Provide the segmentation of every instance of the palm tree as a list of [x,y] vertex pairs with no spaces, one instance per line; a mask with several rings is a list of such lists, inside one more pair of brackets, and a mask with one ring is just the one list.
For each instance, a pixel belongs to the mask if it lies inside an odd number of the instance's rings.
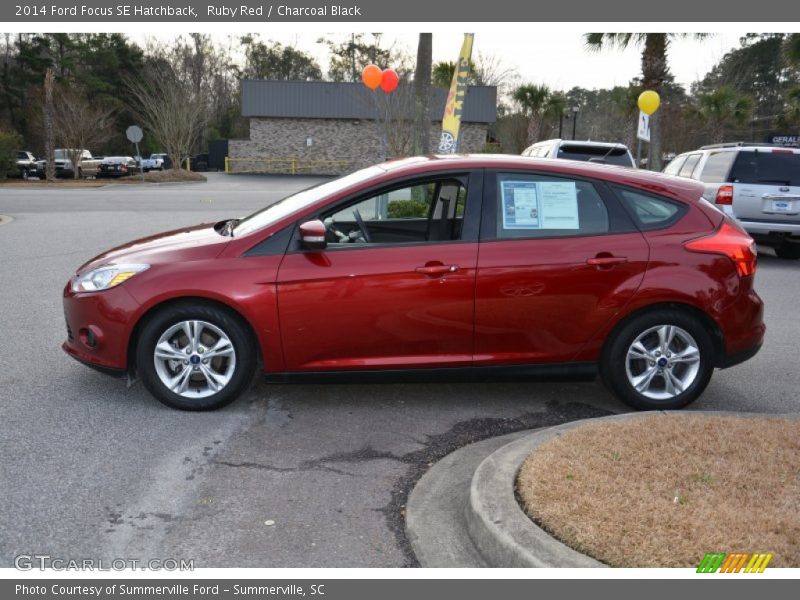
[[528,145],[538,141],[545,114],[548,108],[548,103],[552,94],[550,88],[543,84],[539,85],[535,84],[525,84],[517,87],[512,93],[512,99],[519,104],[523,114],[528,118]]
[[699,94],[696,99],[696,105],[693,112],[695,116],[710,128],[710,136],[713,143],[724,143],[727,130],[732,126],[744,126],[753,115],[754,105],[752,98],[741,94],[729,86],[722,86],[711,91]]
[[788,35],[784,43],[784,52],[788,63],[793,66],[800,66],[800,34],[794,33],[795,34]]
[[[667,50],[672,40],[692,35],[697,39],[704,39],[708,34],[631,33],[630,33],[589,33],[584,37],[588,48],[593,51],[601,51],[608,47],[623,50],[631,46],[642,47],[641,63],[642,67],[642,89],[655,91],[661,93],[664,82],[669,78],[669,70],[667,58]],[[661,170],[660,126],[660,120],[657,116],[651,120],[651,134],[652,170]]]
[[414,153],[418,155],[429,154],[431,120],[430,115],[430,101],[432,54],[432,33],[420,33],[419,37],[416,67],[414,79],[415,101],[415,132]]

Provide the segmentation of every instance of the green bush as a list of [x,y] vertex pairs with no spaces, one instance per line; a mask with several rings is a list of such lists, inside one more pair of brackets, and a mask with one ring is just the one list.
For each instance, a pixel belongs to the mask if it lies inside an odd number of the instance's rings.
[[428,214],[429,204],[425,201],[409,199],[410,200],[395,200],[388,203],[388,218],[427,218]]
[[0,130],[0,179],[5,179],[10,173],[14,173],[16,160],[15,151],[19,150],[21,143],[21,138],[16,132],[8,132]]

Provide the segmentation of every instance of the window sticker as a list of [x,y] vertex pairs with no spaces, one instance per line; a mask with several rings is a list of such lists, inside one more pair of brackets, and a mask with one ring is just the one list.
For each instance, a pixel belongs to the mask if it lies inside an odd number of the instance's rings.
[[502,182],[502,193],[503,229],[536,229],[540,228],[537,183],[526,181],[509,181]]
[[541,228],[546,229],[579,229],[579,220],[576,185],[573,181],[567,182],[538,182],[542,219]]
[[554,182],[537,182],[514,180],[506,180],[501,183],[502,220],[503,228],[508,230],[519,229],[579,229],[579,219],[576,184],[572,181]]

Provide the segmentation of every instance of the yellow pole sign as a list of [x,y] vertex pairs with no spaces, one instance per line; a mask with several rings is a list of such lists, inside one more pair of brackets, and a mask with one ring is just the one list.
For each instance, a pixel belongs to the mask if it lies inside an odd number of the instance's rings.
[[469,74],[474,35],[469,33],[464,35],[464,40],[451,84],[445,107],[442,125],[442,132],[438,149],[440,153],[454,153],[458,151],[460,126],[467,85],[467,79]]

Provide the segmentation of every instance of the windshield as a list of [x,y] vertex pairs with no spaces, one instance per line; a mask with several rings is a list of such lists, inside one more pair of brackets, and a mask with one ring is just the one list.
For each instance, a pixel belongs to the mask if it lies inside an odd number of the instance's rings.
[[385,172],[381,167],[373,166],[350,174],[306,189],[285,198],[241,220],[233,230],[237,236],[246,235],[272,224],[295,212],[299,211],[327,197]]
[[68,154],[66,150],[58,149],[54,151],[54,158],[57,159],[66,159],[68,158]]

